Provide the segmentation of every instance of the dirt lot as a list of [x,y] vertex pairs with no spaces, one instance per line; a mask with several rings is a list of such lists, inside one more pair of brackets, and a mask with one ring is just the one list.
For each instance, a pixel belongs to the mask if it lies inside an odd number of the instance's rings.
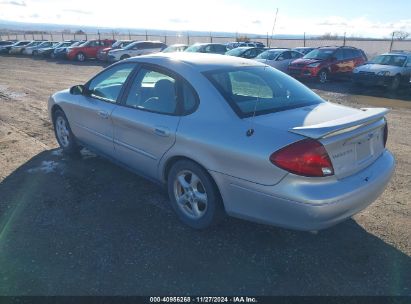
[[230,219],[212,230],[201,232],[194,231],[180,224],[167,205],[167,197],[161,188],[85,151],[79,158],[66,158],[58,150],[47,114],[46,103],[50,93],[84,82],[103,67],[95,63],[77,64],[13,57],[0,57],[0,295],[147,295],[170,294],[327,295],[411,295],[411,103],[402,100],[410,99],[411,93],[408,89],[396,94],[389,94],[380,89],[354,89],[346,82],[331,83],[323,86],[308,84],[329,101],[356,106],[380,106],[393,107],[388,117],[390,126],[389,149],[394,152],[397,162],[396,173],[386,191],[375,203],[352,219],[316,235],[271,227]]

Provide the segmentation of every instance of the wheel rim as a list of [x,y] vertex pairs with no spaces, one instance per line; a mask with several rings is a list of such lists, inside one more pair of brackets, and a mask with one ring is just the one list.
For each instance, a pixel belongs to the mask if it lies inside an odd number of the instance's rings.
[[78,59],[79,61],[83,61],[84,59],[84,55],[82,54],[78,54]]
[[66,121],[63,117],[59,116],[56,120],[56,133],[60,144],[64,147],[68,147],[70,143],[70,140],[69,135],[70,135],[68,127]]
[[321,83],[325,83],[327,80],[327,73],[325,71],[321,71],[323,72],[320,72],[320,81]]
[[206,191],[204,186],[201,180],[197,175],[187,169],[178,173],[174,182],[174,194],[177,204],[178,208],[188,217],[194,219],[199,219],[204,216],[207,210],[208,206],[208,200]]

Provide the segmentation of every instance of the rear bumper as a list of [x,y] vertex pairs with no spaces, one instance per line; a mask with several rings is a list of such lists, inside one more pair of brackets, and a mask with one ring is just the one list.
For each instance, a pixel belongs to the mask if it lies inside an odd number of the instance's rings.
[[222,195],[227,213],[232,216],[266,224],[307,231],[324,229],[334,225],[350,217],[364,209],[381,195],[392,176],[395,166],[395,161],[393,156],[389,151],[385,151],[373,164],[355,175],[339,180],[335,178],[320,178],[316,179],[301,177],[289,173],[281,182],[273,186],[264,186],[248,182],[214,172],[210,172],[215,179]]

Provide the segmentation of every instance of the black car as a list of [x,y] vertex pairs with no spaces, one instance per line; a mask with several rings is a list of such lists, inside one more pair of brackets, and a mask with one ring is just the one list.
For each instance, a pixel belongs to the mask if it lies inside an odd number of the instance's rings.
[[53,56],[51,56],[57,48],[65,48],[70,46],[76,42],[78,41],[71,40],[67,40],[67,41],[60,42],[60,43],[54,46],[46,48],[39,49],[37,54],[46,58],[51,57]]
[[266,50],[264,48],[256,47],[237,47],[226,52],[225,55],[226,55],[245,58],[250,59],[254,58],[264,51]]
[[56,59],[60,58],[62,59],[66,59],[67,48],[69,47],[73,47],[78,46],[86,42],[87,41],[81,40],[83,41],[71,41],[73,42],[69,45],[68,46],[56,47],[50,55],[51,58]]
[[0,54],[8,54],[10,49],[15,46],[17,47],[24,46],[30,43],[32,41],[16,41],[18,42],[14,42],[14,43],[1,46],[0,47]]
[[12,44],[16,42],[14,41],[0,41],[0,46],[7,46]]

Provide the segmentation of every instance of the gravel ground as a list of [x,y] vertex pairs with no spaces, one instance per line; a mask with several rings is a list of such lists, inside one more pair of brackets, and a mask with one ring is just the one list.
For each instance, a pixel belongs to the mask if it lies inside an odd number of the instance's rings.
[[207,231],[198,232],[181,225],[170,210],[164,190],[158,186],[126,171],[86,151],[76,158],[67,158],[58,150],[47,114],[46,101],[51,93],[86,81],[103,67],[93,62],[79,64],[3,56],[0,60],[0,295],[122,295],[195,294],[218,295],[224,294],[271,295],[411,295],[411,132],[411,92],[405,89],[397,94],[389,94],[381,89],[354,89],[348,82],[334,82],[323,86],[307,84],[328,100],[357,107],[370,106],[383,106],[393,108],[388,116],[390,128],[388,147],[394,153],[397,160],[397,169],[392,181],[382,196],[372,205],[352,219],[315,235],[255,224],[231,218],[219,226]]

